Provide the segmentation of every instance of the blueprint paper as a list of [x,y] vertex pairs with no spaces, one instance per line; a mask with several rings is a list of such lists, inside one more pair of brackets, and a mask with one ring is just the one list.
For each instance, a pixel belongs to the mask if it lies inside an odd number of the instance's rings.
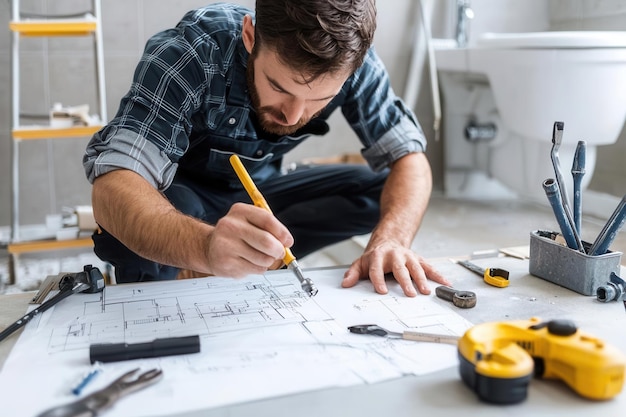
[[[201,353],[103,364],[104,372],[85,389],[83,396],[99,389],[129,370],[139,368],[144,371],[157,367],[163,370],[164,378],[155,385],[125,397],[115,404],[115,416],[163,416],[319,389],[374,383],[409,375],[420,375],[458,365],[455,346],[351,334],[346,327],[358,324],[377,324],[394,331],[413,330],[461,335],[471,324],[432,296],[405,297],[397,283],[389,282],[389,295],[377,295],[367,280],[350,289],[342,289],[340,283],[345,269],[334,268],[305,271],[320,291],[313,299],[305,294],[291,271],[284,270],[238,279],[212,277],[177,281],[109,286],[101,294],[75,294],[31,321],[25,328],[0,373],[0,390],[3,394],[3,414],[13,416],[34,416],[51,407],[75,400],[70,390],[89,369],[89,345],[96,343],[142,343],[156,338],[198,335],[201,339]],[[31,401],[24,401],[24,392],[37,392]]]

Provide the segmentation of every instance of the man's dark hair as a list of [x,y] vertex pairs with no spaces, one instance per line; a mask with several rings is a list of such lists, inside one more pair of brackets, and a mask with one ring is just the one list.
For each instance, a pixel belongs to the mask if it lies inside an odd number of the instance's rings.
[[335,73],[345,71],[351,74],[362,65],[365,56],[372,43],[376,25],[376,11],[375,0],[256,0],[255,47],[267,47],[277,53],[279,60],[303,74],[308,82],[326,73]]

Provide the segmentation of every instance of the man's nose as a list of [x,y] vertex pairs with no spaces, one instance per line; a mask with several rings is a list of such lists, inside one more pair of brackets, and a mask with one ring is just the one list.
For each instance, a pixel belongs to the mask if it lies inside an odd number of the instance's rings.
[[285,123],[290,126],[296,124],[302,117],[304,113],[305,109],[305,104],[304,100],[293,99],[284,104],[281,110]]

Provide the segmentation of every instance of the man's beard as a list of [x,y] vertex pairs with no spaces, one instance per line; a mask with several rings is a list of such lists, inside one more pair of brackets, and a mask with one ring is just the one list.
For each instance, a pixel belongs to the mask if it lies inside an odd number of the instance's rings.
[[[249,93],[253,106],[256,111],[261,128],[268,133],[283,136],[292,134],[308,123],[311,119],[300,118],[296,124],[287,126],[275,123],[271,119],[285,120],[285,116],[279,111],[269,106],[261,107],[260,98],[254,82],[254,69],[255,53],[249,56],[246,75]],[[319,112],[314,117],[317,116]]]

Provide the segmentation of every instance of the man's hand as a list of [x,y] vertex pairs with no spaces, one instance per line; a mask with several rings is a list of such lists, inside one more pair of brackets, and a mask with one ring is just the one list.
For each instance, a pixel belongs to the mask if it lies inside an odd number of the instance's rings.
[[406,296],[413,297],[417,295],[415,288],[416,285],[419,292],[426,295],[431,293],[427,283],[427,278],[442,285],[451,285],[451,283],[447,280],[428,263],[422,258],[409,249],[394,243],[387,242],[380,245],[366,249],[362,256],[353,263],[345,274],[342,284],[344,288],[353,287],[361,279],[369,278],[378,294],[386,294],[388,291],[384,275],[391,272],[402,288]]
[[409,249],[420,225],[428,204],[432,187],[432,180],[430,166],[424,153],[409,153],[393,163],[381,195],[381,215],[379,223],[373,231],[368,244],[362,256],[354,262],[344,276],[342,287],[353,287],[361,278],[369,278],[378,294],[386,294],[388,290],[385,281],[385,274],[391,273],[399,283],[406,295],[412,297],[417,295],[415,285],[421,294],[429,294],[430,290],[427,284],[428,279],[444,285],[451,285],[447,280],[422,258]]
[[238,203],[233,205],[228,213],[214,226],[180,212],[149,183],[141,176],[129,170],[119,169],[103,175],[94,180],[92,198],[95,218],[100,225],[138,255],[159,263],[197,272],[197,274],[237,277],[264,272],[269,268],[280,267],[286,248],[293,244],[293,237],[284,225],[270,213],[250,204]]
[[236,203],[231,208],[227,214],[218,221],[208,239],[205,251],[212,273],[219,276],[242,277],[251,274],[260,274],[281,264],[285,253],[285,247],[290,247],[293,243],[293,238],[285,226],[276,219],[271,213],[250,204]]

